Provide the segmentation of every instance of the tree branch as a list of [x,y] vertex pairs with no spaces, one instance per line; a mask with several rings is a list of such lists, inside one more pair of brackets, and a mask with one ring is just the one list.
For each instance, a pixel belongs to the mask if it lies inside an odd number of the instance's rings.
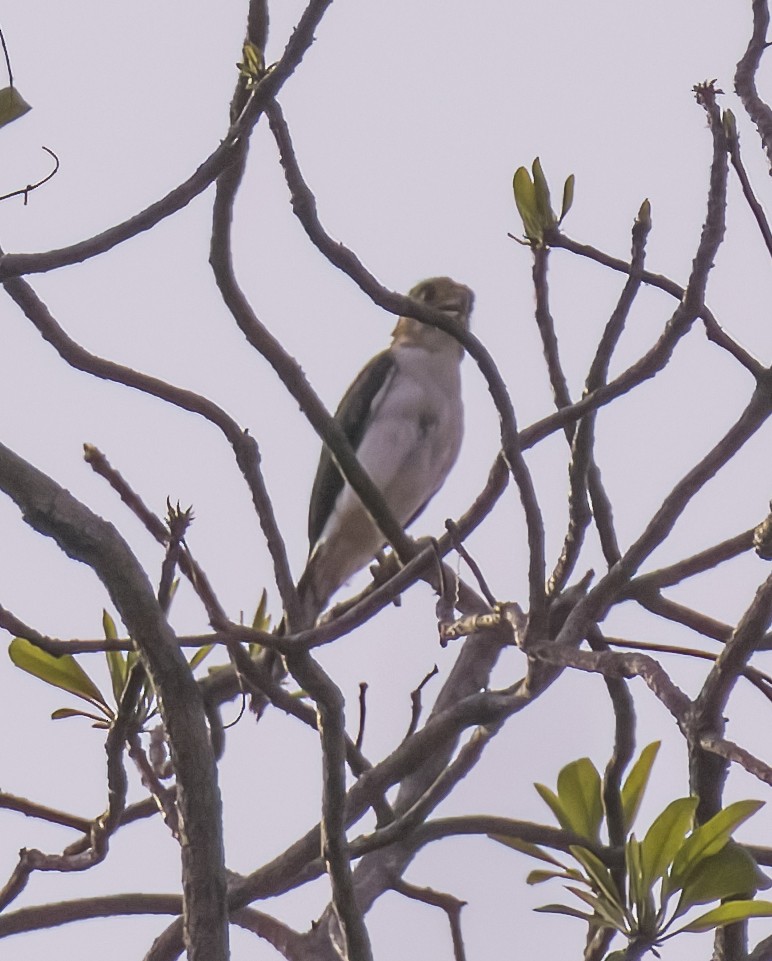
[[202,698],[177,642],[157,603],[149,581],[123,539],[112,526],[88,510],[59,485],[0,444],[0,488],[17,504],[29,525],[42,534],[52,537],[67,555],[91,566],[104,584],[135,643],[141,659],[156,692],[170,742],[178,787],[178,803],[184,827],[182,839],[183,891],[185,906],[185,935],[190,961],[226,961],[228,950],[226,898],[222,840],[221,805],[214,760],[205,721]]

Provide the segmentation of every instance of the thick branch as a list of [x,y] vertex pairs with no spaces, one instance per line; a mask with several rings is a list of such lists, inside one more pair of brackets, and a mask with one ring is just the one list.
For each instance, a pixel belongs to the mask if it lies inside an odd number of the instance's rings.
[[125,542],[111,525],[98,517],[60,486],[5,447],[0,444],[0,488],[19,506],[27,523],[40,533],[52,537],[67,555],[92,567],[104,584],[131,635],[156,692],[170,742],[178,787],[178,802],[183,824],[182,853],[186,940],[191,961],[225,961],[228,953],[227,920],[222,835],[221,805],[216,772],[201,696],[187,663],[155,599],[151,585]]

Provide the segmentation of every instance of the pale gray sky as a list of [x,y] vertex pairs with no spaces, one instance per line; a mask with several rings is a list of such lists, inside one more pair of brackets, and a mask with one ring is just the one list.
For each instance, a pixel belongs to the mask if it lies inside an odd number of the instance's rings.
[[[716,77],[738,118],[747,164],[763,203],[771,195],[765,164],[731,90],[733,70],[750,30],[750,5],[709,0],[519,4],[449,0],[339,1],[330,10],[306,59],[280,96],[302,166],[328,231],[353,248],[385,285],[405,290],[428,274],[449,274],[478,293],[473,328],[500,364],[523,427],[552,409],[531,308],[530,253],[506,237],[521,232],[510,189],[513,171],[539,155],[557,197],[566,174],[576,174],[576,197],[565,232],[623,258],[629,251],[629,229],[644,197],[653,205],[648,267],[685,282],[704,214],[711,141],[692,84]],[[106,6],[93,0],[11,5],[1,19],[19,89],[35,109],[3,131],[2,193],[37,178],[49,169],[43,143],[62,159],[58,176],[29,200],[3,204],[0,243],[7,252],[38,251],[74,242],[130,216],[188,176],[224,136],[247,5],[164,2]],[[167,496],[196,508],[190,544],[231,616],[250,615],[264,584],[279,616],[268,553],[229,448],[213,428],[191,416],[66,368],[8,300],[0,302],[2,439],[117,524],[152,573],[160,566],[160,552],[80,457],[82,442],[97,444],[159,513]],[[236,417],[259,440],[266,477],[297,573],[305,560],[306,505],[320,444],[265,362],[247,347],[218,298],[207,261],[211,190],[169,221],[98,259],[31,280],[66,331],[93,351],[205,393]],[[330,408],[366,358],[386,344],[393,321],[313,250],[292,214],[272,139],[260,124],[236,214],[236,271],[259,316],[294,354]],[[623,544],[635,538],[672,484],[721,436],[750,396],[750,380],[695,328],[666,374],[599,418],[599,449]],[[479,811],[549,821],[531,782],[554,783],[561,764],[587,753],[602,768],[611,746],[612,717],[600,678],[567,677],[516,719],[441,813]],[[246,872],[313,824],[318,788],[317,751],[311,734],[271,715],[256,729],[248,717],[230,732],[222,771],[229,867]],[[483,841],[458,840],[423,851],[408,873],[409,880],[446,889],[469,902],[463,921],[469,957],[578,957],[584,932],[578,922],[532,914],[531,907],[560,897],[559,889],[525,889],[526,859]],[[0,657],[0,787],[90,817],[105,806],[103,736],[76,721],[50,722],[50,711],[71,702],[18,671]],[[434,599],[421,585],[396,609],[322,657],[345,688],[354,726],[357,683],[370,682],[366,753],[376,759],[396,744],[409,721],[409,692],[435,661],[445,676],[456,652],[434,644]],[[21,523],[13,505],[0,498],[0,602],[45,633],[97,637],[106,596],[90,570],[76,567]],[[733,180],[728,235],[709,288],[709,302],[726,329],[768,364],[772,358],[771,277],[767,257]],[[159,823],[119,832],[107,863],[83,876],[36,876],[16,906],[106,891],[177,890],[177,851]],[[770,497],[769,432],[689,509],[661,560],[683,556],[761,520]],[[573,392],[579,394],[592,350],[622,283],[604,271],[556,250],[551,263],[553,309]],[[462,456],[448,484],[417,526],[417,533],[438,532],[446,516],[458,516],[481,489],[497,449],[497,420],[479,373],[468,359],[464,366],[467,430]],[[130,919],[75,925],[2,943],[5,961],[84,957],[109,945],[112,961],[136,961],[167,921]],[[393,896],[382,901],[370,917],[375,956],[405,961],[452,956],[444,917]],[[511,490],[469,545],[500,597],[525,601],[527,557],[518,500]],[[687,792],[681,742],[669,715],[638,683],[640,742],[667,737],[642,823],[670,797]],[[559,551],[565,520],[565,442],[556,436],[529,455],[545,513],[550,560]],[[728,575],[703,577],[690,596],[716,617],[736,619],[767,572],[760,560],[744,557]],[[57,851],[71,834],[0,811],[0,885],[23,845]],[[620,369],[655,339],[675,304],[653,290],[641,295],[615,364]],[[692,642],[692,637],[624,610],[611,616],[610,630],[641,639]],[[322,881],[276,912],[305,928],[328,898]],[[274,4],[268,61],[278,58],[303,3]],[[204,630],[202,613],[183,585],[173,618],[178,632]],[[748,691],[748,718],[733,717],[732,737],[763,751],[751,727],[761,707],[758,693]],[[276,956],[270,947],[234,931],[233,961]],[[692,935],[663,950],[664,960],[706,957],[707,943]],[[515,652],[503,658],[495,682],[511,683],[523,670]],[[693,693],[702,672],[670,660],[675,679]],[[730,797],[765,797],[761,785],[737,776]],[[754,819],[757,837],[770,837],[772,811]],[[769,65],[758,76],[771,89]]]

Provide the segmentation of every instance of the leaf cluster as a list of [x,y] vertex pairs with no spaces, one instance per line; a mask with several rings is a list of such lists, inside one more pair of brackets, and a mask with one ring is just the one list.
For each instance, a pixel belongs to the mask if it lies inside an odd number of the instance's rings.
[[[632,830],[660,743],[656,742],[645,747],[620,791],[625,841],[622,870],[614,870],[590,848],[573,844],[569,850],[577,866],[564,863],[540,847],[499,836],[495,839],[549,864],[551,868],[534,870],[527,876],[529,885],[556,879],[566,881],[565,888],[582,902],[584,910],[561,904],[542,905],[537,911],[567,915],[587,922],[592,930],[610,929],[623,935],[630,942],[651,950],[679,933],[702,932],[754,917],[772,916],[772,903],[753,900],[756,891],[771,887],[772,883],[759,869],[749,852],[731,838],[735,830],[762,807],[763,802],[752,800],[734,802],[699,827],[693,824],[698,799],[692,796],[673,800],[655,819],[640,842]],[[534,785],[563,829],[588,840],[596,850],[601,843],[604,815],[600,774],[588,757],[567,764],[559,773],[556,792],[541,784]],[[678,927],[673,925],[695,906],[723,902]]]
[[[41,649],[24,637],[14,637],[9,646],[9,655],[15,666],[57,688],[62,689],[88,703],[99,713],[73,708],[59,708],[50,715],[55,720],[74,717],[84,717],[91,720],[94,728],[108,730],[114,723],[130,676],[134,670],[143,670],[136,651],[106,650],[105,654],[111,685],[112,699],[116,706],[112,706],[107,697],[74,656],[69,654],[55,655]],[[134,721],[138,730],[143,730],[145,725],[159,712],[151,682],[146,676],[142,682],[139,696],[134,707]],[[105,639],[110,641],[119,639],[114,620],[107,611],[103,611],[102,623]],[[193,670],[213,648],[209,645],[198,649],[189,662]]]
[[524,166],[518,168],[514,175],[513,182],[514,195],[517,208],[523,222],[524,232],[530,246],[539,247],[544,245],[545,235],[560,225],[572,206],[574,193],[575,177],[571,173],[564,183],[560,217],[556,215],[552,208],[549,188],[538,157],[532,163],[532,177]]

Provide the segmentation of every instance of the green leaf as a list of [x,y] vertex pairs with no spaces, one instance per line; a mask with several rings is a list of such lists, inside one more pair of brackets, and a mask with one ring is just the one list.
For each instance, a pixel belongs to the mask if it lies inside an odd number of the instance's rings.
[[640,931],[649,934],[655,926],[655,916],[656,912],[653,889],[645,884],[641,856],[641,844],[632,834],[625,845],[625,856],[629,887],[629,897],[631,906],[634,910]]
[[144,723],[158,713],[158,708],[155,699],[155,694],[149,679],[146,675],[142,687],[142,691],[136,714],[140,724],[144,725]]
[[737,140],[737,134],[736,119],[733,113],[730,109],[723,110],[722,119],[722,123],[725,135],[730,142]]
[[680,932],[699,933],[718,927],[756,917],[772,917],[772,903],[764,901],[748,900],[738,900],[725,903],[700,916],[676,931],[670,933],[667,937],[672,937]]
[[565,865],[553,856],[535,844],[521,840],[516,838],[498,834],[489,834],[488,837],[492,840],[532,857],[563,869],[567,869]]
[[643,888],[650,889],[657,879],[663,876],[673,862],[687,832],[692,826],[694,813],[699,799],[692,797],[674,799],[653,822],[641,843],[641,863]]
[[735,829],[760,809],[764,802],[751,800],[737,801],[723,809],[708,821],[696,829],[692,833],[684,842],[673,861],[673,865],[666,883],[668,891],[676,890],[684,886],[699,863],[719,852],[726,844]]
[[196,651],[188,663],[192,671],[211,653],[215,646],[214,644],[209,644],[203,646]]
[[616,884],[610,872],[599,858],[587,849],[571,845],[570,849],[571,853],[582,866],[590,879],[593,888],[597,894],[601,894],[610,902],[616,905],[619,910],[623,910],[623,902]]
[[536,907],[534,912],[545,913],[549,913],[563,915],[576,918],[593,924],[597,924],[597,919],[593,914],[589,914],[560,904],[550,904]]
[[653,764],[658,752],[661,742],[657,741],[651,743],[645,747],[631,769],[621,790],[621,799],[625,833],[629,833],[639,810],[641,801],[649,780]]
[[9,646],[9,655],[16,666],[51,685],[69,692],[110,713],[109,708],[101,693],[94,683],[72,655],[55,656],[40,649],[24,638],[15,637]]
[[31,107],[23,98],[19,93],[16,87],[11,86],[0,89],[0,127],[1,127],[17,119],[29,111]]
[[543,233],[539,216],[535,188],[526,167],[519,167],[515,173],[513,180],[513,187],[516,205],[522,220],[525,234],[528,239],[535,243],[542,243]]
[[75,709],[62,708],[54,711],[51,715],[51,719],[54,720],[76,717],[83,717],[95,722],[93,726],[108,729],[111,723],[103,717],[88,712]]
[[602,924],[624,933],[628,931],[627,920],[622,909],[618,904],[607,899],[567,885],[568,890],[586,904],[592,908],[597,916],[594,920],[596,924]]
[[118,640],[118,635],[117,629],[113,619],[107,610],[103,608],[102,623],[103,631],[106,639],[111,640]]
[[261,592],[259,603],[252,622],[252,629],[267,632],[270,628],[271,620],[271,616],[267,614],[267,592],[265,588]]
[[549,806],[553,814],[560,825],[564,830],[573,831],[574,829],[558,795],[549,788],[539,783],[535,783],[535,788],[544,802]]
[[247,88],[250,89],[258,81],[265,71],[264,57],[262,51],[255,45],[248,41],[243,44],[243,61],[237,64],[240,74],[247,82]]
[[575,175],[569,175],[564,184],[560,218],[557,223],[562,223],[572,206],[574,197],[575,179]]
[[536,205],[540,223],[543,228],[554,226],[556,218],[551,206],[551,199],[548,185],[541,166],[540,160],[537,156],[533,162],[532,167]]
[[768,888],[770,881],[760,872],[754,859],[744,847],[731,840],[717,853],[700,861],[684,886],[674,918],[679,917],[696,905],[723,900],[731,897],[746,898],[753,895],[758,888],[759,875]]
[[[127,660],[121,651],[106,651],[105,654],[115,701],[119,704],[125,686],[128,673]],[[102,624],[104,635],[107,640],[118,640],[118,633],[114,621],[109,613],[103,609]]]
[[572,830],[581,836],[594,841],[598,840],[603,814],[600,775],[591,760],[585,757],[570,763],[563,768],[558,775],[557,790],[559,801]]
[[637,217],[637,221],[644,225],[647,229],[651,229],[651,205],[649,200],[645,199],[641,205]]
[[571,869],[564,871],[550,871],[539,869],[529,872],[526,879],[526,883],[532,886],[549,880],[556,879],[571,881],[577,883],[581,883],[584,879],[580,872]]

